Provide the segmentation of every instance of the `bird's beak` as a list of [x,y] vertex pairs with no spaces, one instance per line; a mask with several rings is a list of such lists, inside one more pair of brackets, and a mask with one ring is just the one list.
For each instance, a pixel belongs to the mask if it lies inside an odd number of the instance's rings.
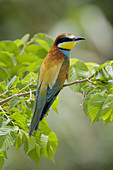
[[86,40],[86,38],[82,37],[75,37],[74,36],[73,41]]

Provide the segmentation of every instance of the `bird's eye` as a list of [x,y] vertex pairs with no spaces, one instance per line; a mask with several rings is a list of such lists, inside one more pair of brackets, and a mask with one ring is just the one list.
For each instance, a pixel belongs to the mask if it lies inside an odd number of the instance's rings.
[[62,42],[67,42],[71,40],[67,37],[63,37],[62,40]]
[[62,38],[62,42],[65,42],[66,40],[66,38]]
[[59,43],[63,43],[64,42],[70,41],[70,39],[66,37],[61,37],[63,38],[58,39],[56,43],[58,46]]

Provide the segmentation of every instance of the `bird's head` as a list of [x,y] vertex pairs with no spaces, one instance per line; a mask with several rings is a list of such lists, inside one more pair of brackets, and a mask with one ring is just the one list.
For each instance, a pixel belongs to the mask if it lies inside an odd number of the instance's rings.
[[61,34],[58,36],[57,37],[55,41],[55,44],[58,48],[66,50],[71,50],[74,46],[76,43],[76,41],[83,40],[85,40],[85,38],[81,37],[76,37],[72,34],[68,33],[63,33],[65,34]]

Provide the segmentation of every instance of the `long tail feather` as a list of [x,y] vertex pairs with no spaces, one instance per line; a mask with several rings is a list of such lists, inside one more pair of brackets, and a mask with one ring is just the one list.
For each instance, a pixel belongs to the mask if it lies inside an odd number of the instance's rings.
[[38,98],[36,98],[35,101],[33,112],[33,116],[30,124],[29,135],[30,137],[32,134],[32,133],[34,130],[37,123],[37,121],[39,125],[39,123],[40,117],[36,115],[38,115],[37,104],[37,102]]
[[46,95],[41,95],[37,97],[36,97],[33,111],[33,115],[30,126],[29,135],[30,136],[31,136],[33,132],[36,128],[37,127],[38,127],[42,112],[44,107],[46,103]]

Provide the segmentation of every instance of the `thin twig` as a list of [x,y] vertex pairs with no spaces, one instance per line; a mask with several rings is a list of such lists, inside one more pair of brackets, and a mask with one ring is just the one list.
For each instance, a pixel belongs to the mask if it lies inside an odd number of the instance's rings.
[[[16,94],[1,101],[0,100],[0,105],[6,102],[7,102],[16,96],[18,97],[25,96],[30,94],[30,92],[28,92],[24,93]],[[36,93],[36,90],[34,90],[33,92],[32,90],[32,94]]]
[[[0,100],[0,105],[2,105],[2,104],[7,102],[12,99],[12,98],[16,96],[19,97],[29,95],[32,93],[32,94],[36,93],[36,90],[32,90],[34,91],[24,93],[16,94],[1,101]],[[86,79],[82,80],[77,80],[73,82],[65,84],[64,84],[63,88],[68,86],[80,83],[88,81],[93,77],[94,77],[94,74],[92,75]]]
[[0,109],[4,114],[5,112],[1,106],[0,105]]
[[88,81],[94,76],[94,74],[92,75],[86,79],[81,80],[77,80],[73,82],[69,83],[63,85],[63,87],[65,87],[76,84]]
[[34,81],[29,83],[28,85],[24,87],[20,90],[16,93],[18,94],[24,90],[36,81],[34,79]]
[[8,92],[8,88],[6,91],[1,94],[0,93],[0,97],[4,95]]
[[[26,93],[20,93],[21,91],[25,90],[28,87],[36,81],[34,81],[28,84],[27,86],[26,86],[20,90],[18,92],[10,97],[9,97],[1,101],[0,101],[0,105],[6,102],[7,102],[12,99],[13,97],[17,96],[17,97],[21,97],[21,96],[29,95],[30,94],[30,92],[26,92]],[[32,91],[32,93],[35,93],[36,92],[36,90]],[[35,92],[34,91],[35,91]],[[18,94],[19,93],[19,94]]]
[[34,39],[33,41],[33,38],[30,38],[32,39],[24,44],[23,43],[23,47],[20,53],[21,56],[24,52],[24,48],[28,45],[32,43],[33,43]]

